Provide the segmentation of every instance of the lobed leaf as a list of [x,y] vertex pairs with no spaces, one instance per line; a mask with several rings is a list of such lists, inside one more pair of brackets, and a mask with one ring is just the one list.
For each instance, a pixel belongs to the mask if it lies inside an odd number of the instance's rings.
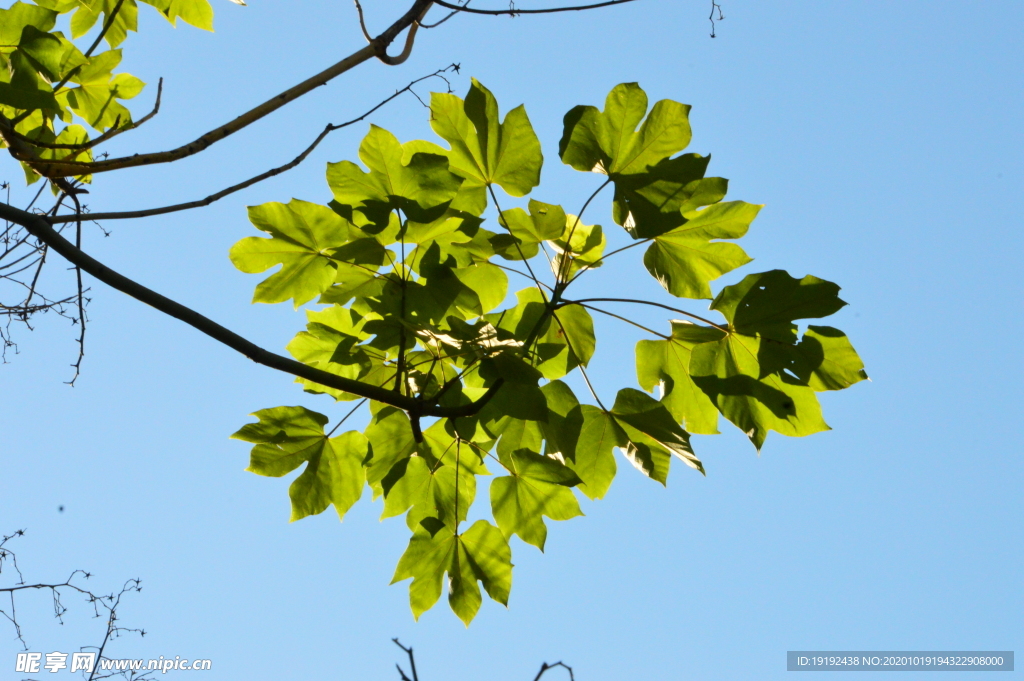
[[468,531],[458,535],[442,524],[424,520],[415,531],[404,554],[399,561],[391,584],[411,578],[410,591],[410,605],[416,619],[435,604],[441,595],[443,575],[448,574],[449,602],[452,609],[468,627],[481,605],[481,595],[477,581],[482,582],[489,596],[506,606],[511,585],[511,551],[505,538],[499,529],[484,520],[477,520]]
[[362,465],[367,449],[367,438],[355,430],[330,438],[324,432],[328,417],[301,407],[280,407],[254,412],[259,422],[244,426],[230,437],[255,444],[247,471],[266,476],[281,477],[306,463],[305,469],[292,483],[289,490],[292,506],[291,521],[318,514],[333,504],[340,520],[361,496],[365,478]]
[[[464,189],[483,188],[496,183],[510,196],[523,197],[539,184],[540,172],[543,161],[540,144],[523,106],[515,107],[500,124],[497,103],[492,93],[474,78],[465,100],[448,93],[431,93],[431,126],[436,133],[448,142],[451,148],[447,153],[451,170],[465,179]],[[486,206],[486,195],[481,202]]]

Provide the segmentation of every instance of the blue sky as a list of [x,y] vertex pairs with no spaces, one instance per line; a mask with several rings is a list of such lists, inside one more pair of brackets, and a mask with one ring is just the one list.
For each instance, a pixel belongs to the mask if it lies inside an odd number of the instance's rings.
[[[124,607],[124,622],[151,632],[141,641],[122,639],[113,652],[129,657],[211,658],[207,679],[396,679],[394,636],[415,647],[422,679],[532,680],[542,661],[565,660],[581,680],[783,678],[787,650],[1011,650],[1024,648],[1020,423],[1024,398],[1020,199],[1024,185],[1023,5],[1016,2],[800,2],[724,0],[716,39],[709,38],[708,3],[640,0],[627,6],[580,14],[522,18],[458,17],[422,35],[404,66],[366,65],[196,157],[175,164],[99,176],[88,201],[93,210],[124,210],[192,200],[293,158],[326,123],[347,120],[410,80],[457,61],[462,66],[452,85],[462,95],[474,75],[494,92],[504,111],[524,102],[548,158],[537,199],[579,206],[596,181],[557,162],[562,114],[576,104],[597,104],[619,82],[639,81],[653,100],[669,98],[692,104],[693,151],[713,154],[709,173],[730,178],[730,197],[767,205],[742,244],[756,262],[716,282],[715,290],[751,272],[780,268],[838,282],[849,305],[834,318],[863,356],[872,381],[821,399],[832,431],[799,440],[772,434],[759,457],[737,429],[693,439],[708,476],[675,466],[666,490],[624,465],[605,500],[582,504],[586,517],[550,525],[546,554],[513,539],[514,583],[508,610],[488,600],[468,631],[443,603],[413,622],[405,584],[387,585],[408,537],[401,519],[379,522],[380,504],[362,500],[340,525],[332,512],[290,524],[286,481],[245,474],[249,448],[227,438],[259,408],[295,403],[337,415],[329,398],[306,395],[285,376],[257,366],[177,322],[94,282],[86,363],[76,388],[65,386],[75,354],[73,330],[56,318],[18,335],[20,352],[0,368],[0,532],[28,528],[18,555],[29,579],[60,580],[73,568],[87,568],[101,591],[138,576],[146,587]],[[337,2],[269,3],[254,0],[245,8],[218,0],[216,34],[166,26],[152,11],[141,10],[142,33],[127,40],[124,69],[152,84],[133,109],[147,111],[158,76],[166,79],[160,116],[110,149],[117,154],[168,148],[192,139],[362,46],[352,6]],[[110,238],[90,231],[84,247],[112,267],[180,300],[270,349],[281,349],[305,322],[288,307],[248,305],[257,278],[234,270],[226,255],[234,241],[253,234],[243,206],[293,198],[327,201],[324,163],[354,158],[366,123],[334,133],[301,167],[207,208],[138,222],[109,223]],[[52,624],[43,598],[19,603],[31,649],[70,651],[101,636],[80,603],[65,628]],[[634,381],[631,329],[599,319],[596,388],[606,396]],[[593,278],[594,291],[659,295],[636,250]],[[372,118],[404,139],[433,138],[421,104],[405,96]],[[367,2],[369,21],[379,31],[396,12],[393,3]],[[14,633],[1,629],[0,669],[14,670]],[[15,181],[14,199],[30,196],[9,159],[0,178]],[[606,201],[587,215],[614,229]]]

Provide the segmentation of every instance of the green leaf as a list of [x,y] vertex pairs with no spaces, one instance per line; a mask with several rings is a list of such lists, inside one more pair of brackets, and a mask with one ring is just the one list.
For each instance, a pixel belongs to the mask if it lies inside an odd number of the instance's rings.
[[[105,26],[109,22],[115,8],[118,4],[118,0],[80,0],[78,9],[71,18],[70,26],[72,33],[72,37],[76,39],[84,35],[102,18],[99,26]],[[110,47],[115,48],[126,39],[128,31],[137,31],[137,22],[138,8],[135,0],[124,0],[119,9],[104,37]]]
[[645,393],[629,388],[624,388],[618,392],[611,414],[628,438],[624,452],[631,463],[649,477],[665,484],[667,479],[670,455],[674,455],[692,468],[704,473],[702,464],[693,451],[689,441],[689,434],[678,426],[677,422],[664,406]]
[[125,100],[133,98],[143,90],[144,83],[136,77],[124,73],[113,75],[112,71],[121,62],[121,50],[110,50],[89,58],[89,62],[74,73],[70,80],[79,86],[63,92],[58,96],[58,101],[65,100],[70,108],[96,130],[102,131],[113,126],[123,127],[131,123],[131,112],[117,100]]
[[613,451],[615,447],[625,448],[627,444],[627,435],[610,414],[590,405],[581,405],[583,421],[577,446],[575,459],[566,463],[584,481],[577,488],[591,499],[600,499],[606,494],[615,475],[617,468]]
[[548,379],[552,380],[563,377],[579,366],[586,366],[596,350],[596,338],[592,318],[587,310],[579,305],[567,305],[554,311],[544,333],[537,338],[536,354],[544,360],[537,365],[538,370]]
[[20,44],[25,27],[30,26],[42,32],[49,32],[54,26],[56,21],[57,13],[45,7],[26,3],[19,0],[6,9],[0,8],[0,54],[7,54]]
[[496,100],[489,90],[474,79],[465,101],[452,94],[431,93],[431,125],[435,132],[449,143],[451,150],[447,152],[451,170],[467,180],[464,187],[468,189],[496,184],[511,196],[523,197],[539,184],[540,172],[543,161],[541,147],[522,105],[509,112],[501,124]]
[[728,181],[722,178],[703,178],[711,156],[703,157],[697,154],[685,154],[672,159],[665,159],[644,173],[615,177],[615,195],[613,199],[613,219],[636,239],[650,238],[671,230],[684,222],[683,214],[722,200],[727,193]]
[[783,342],[795,342],[795,331],[794,320],[829,316],[847,304],[838,297],[840,287],[835,284],[810,275],[798,280],[782,270],[773,270],[768,272],[749,275],[737,284],[725,287],[714,300],[710,307],[722,313],[736,330],[748,334],[756,334]]
[[11,79],[7,82],[0,81],[0,104],[22,110],[36,109],[55,113],[60,111],[61,107],[54,95],[51,86],[41,78],[25,53],[19,50],[12,53],[9,58],[9,69],[0,69],[0,78],[7,76]]
[[841,390],[867,378],[863,363],[845,334],[836,328],[810,325],[799,343],[794,346],[771,341],[762,342],[759,358],[763,372],[771,371],[777,373],[787,372],[791,381],[807,386],[816,391]]
[[762,342],[770,342],[755,337],[732,333],[719,341],[700,344],[693,348],[690,363],[690,373],[694,382],[714,402],[721,413],[747,435],[759,451],[771,429],[788,436],[803,436],[830,429],[822,417],[818,401],[810,388],[785,382],[777,373],[764,375],[758,359]]
[[[644,121],[648,103],[647,94],[635,83],[624,83],[615,87],[607,96],[604,113],[591,106],[577,106],[565,115],[564,130],[559,148],[562,161],[578,170],[598,172],[613,176],[641,173],[685,148],[689,144],[691,133],[688,118],[690,107],[670,100],[662,100],[656,103]],[[637,129],[642,119],[643,125]]]
[[411,455],[417,447],[413,434],[410,421],[406,413],[390,406],[385,406],[375,413],[364,432],[370,444],[370,457],[367,462],[366,481],[377,490],[383,491],[380,483],[389,473],[394,466]]
[[478,376],[483,382],[482,388],[491,385],[499,379],[503,380],[503,384],[481,412],[481,418],[491,419],[496,414],[493,420],[506,416],[516,419],[543,421],[548,413],[545,396],[537,385],[542,373],[521,360],[507,353],[503,353],[482,359],[479,364]]
[[[307,311],[308,324],[306,331],[301,332],[287,345],[287,349],[294,358],[310,366],[346,378],[367,381],[365,377],[383,360],[381,356],[360,345],[368,336],[362,329],[364,319],[350,310],[337,307],[332,307],[322,311]],[[302,384],[307,392],[324,393],[329,394],[339,400],[353,400],[356,396],[298,377],[295,381]]]
[[75,68],[86,64],[90,61],[71,43],[59,32],[53,34],[39,30],[33,26],[29,25],[23,29],[19,48],[28,56],[42,69],[46,78],[52,82],[58,81]]
[[451,201],[456,195],[463,180],[448,170],[448,159],[442,155],[414,153],[407,163],[403,163],[404,147],[393,134],[372,124],[359,149],[360,158],[370,170],[366,173],[357,165],[348,161],[327,164],[327,180],[336,200],[341,204],[361,208],[379,224],[386,220],[383,216],[395,208],[414,212],[419,220],[421,211]]
[[567,520],[582,514],[577,501],[570,488],[583,482],[574,471],[558,461],[527,449],[520,448],[501,457],[501,462],[511,474],[493,479],[490,489],[492,511],[495,521],[506,537],[516,534],[524,541],[537,547],[543,551],[547,533],[542,515],[555,520]]
[[486,319],[497,326],[499,331],[508,333],[512,338],[525,342],[536,327],[535,343],[531,348],[530,359],[544,377],[550,380],[561,378],[578,366],[589,361],[593,354],[596,343],[592,319],[586,309],[578,305],[568,305],[543,318],[547,304],[536,287],[517,291],[518,303],[515,307],[502,312],[487,315]]
[[491,263],[482,263],[468,267],[452,269],[452,273],[464,286],[475,294],[479,301],[479,313],[489,312],[502,303],[506,298],[508,286],[508,277],[501,269]]
[[367,451],[367,440],[360,432],[352,431],[330,438],[323,433],[328,420],[327,416],[299,407],[279,407],[255,412],[258,423],[245,425],[230,437],[255,444],[247,471],[266,476],[281,477],[305,463],[305,469],[292,483],[289,490],[292,506],[291,521],[323,512],[332,503],[341,519],[361,495],[364,479],[362,463]]
[[60,14],[65,13],[79,6],[79,0],[35,0],[36,4]]
[[717,434],[718,411],[710,399],[691,379],[689,371],[692,348],[697,344],[721,339],[725,333],[716,328],[699,326],[683,321],[672,321],[672,335],[670,340],[660,341],[641,340],[636,345],[636,367],[638,382],[643,389],[650,392],[659,385],[661,393],[660,401],[678,423],[682,424],[688,432],[700,434]]
[[[421,456],[413,455],[395,465],[383,481],[385,505],[381,519],[399,515],[408,511],[407,522],[412,530],[425,518],[436,518],[451,528],[456,527],[456,510],[459,521],[464,521],[476,495],[476,479],[469,467],[455,466],[455,452],[453,448],[448,465],[438,463],[433,466]],[[465,456],[476,458],[472,452],[466,451]],[[456,505],[456,492],[459,496]]]
[[544,455],[564,463],[575,461],[577,448],[584,419],[580,403],[568,386],[560,380],[553,380],[542,387],[541,391],[545,397],[548,409],[547,420],[538,424],[543,435],[545,446]]
[[538,253],[541,242],[560,238],[566,229],[566,215],[560,206],[542,203],[531,199],[529,203],[529,215],[521,207],[504,211],[498,220],[518,242],[518,248],[514,246],[502,250],[502,256],[510,260],[530,259]]
[[248,208],[249,219],[256,228],[270,234],[271,238],[248,237],[236,243],[229,252],[232,262],[239,270],[249,273],[260,273],[277,264],[282,264],[281,269],[257,285],[252,302],[276,303],[292,298],[296,308],[327,290],[335,280],[337,268],[331,257],[332,250],[345,244],[349,239],[350,223],[327,207],[294,199],[288,205],[272,202]]
[[410,589],[410,603],[415,619],[437,602],[441,594],[443,577],[446,572],[449,578],[449,603],[452,609],[467,626],[476,615],[482,600],[477,580],[482,582],[489,596],[494,600],[506,605],[511,586],[511,551],[507,541],[499,529],[484,520],[478,520],[468,531],[458,535],[446,526],[424,522],[416,529],[405,552],[399,561],[392,583],[412,578]]
[[552,262],[552,269],[561,281],[570,281],[580,270],[600,267],[602,255],[606,244],[606,240],[600,225],[584,225],[575,215],[567,215],[563,235],[549,242],[556,254]]
[[752,261],[738,245],[711,241],[715,239],[736,239],[744,236],[761,207],[743,202],[717,203],[703,210],[684,214],[685,222],[680,226],[656,237],[644,256],[644,263],[648,270],[668,292],[678,297],[711,299],[711,291],[708,283],[725,273]]
[[[176,19],[179,18],[195,27],[213,32],[213,10],[208,0],[141,0],[153,6],[162,13],[172,26],[176,26]],[[246,4],[238,0],[230,0],[238,4]]]

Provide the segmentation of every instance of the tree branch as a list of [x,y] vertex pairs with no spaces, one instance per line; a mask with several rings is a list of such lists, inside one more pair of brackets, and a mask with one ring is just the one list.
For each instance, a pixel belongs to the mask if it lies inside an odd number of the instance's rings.
[[[402,30],[413,25],[431,4],[433,0],[415,0],[408,11],[369,44],[316,75],[311,77],[191,142],[171,150],[89,162],[53,160],[34,158],[34,154],[25,154],[21,146],[12,144],[6,133],[6,126],[0,127],[0,131],[16,159],[27,162],[40,174],[49,178],[64,177],[105,172],[125,168],[172,162],[198,153],[333,79],[372,58],[386,54],[386,49]],[[411,50],[411,41],[407,39],[406,50]]]
[[364,120],[385,105],[406,92],[412,91],[413,86],[432,77],[438,77],[454,67],[450,66],[412,81],[407,85],[382,101],[358,117],[340,124],[328,124],[324,129],[306,149],[289,163],[279,166],[247,180],[210,195],[203,199],[169,206],[135,211],[82,214],[72,214],[49,217],[48,221],[52,224],[71,222],[83,218],[93,221],[142,218],[207,206],[231,194],[292,169],[302,163],[329,133]]
[[572,668],[560,661],[552,664],[543,663],[539,671],[534,680],[535,681],[539,681],[544,674],[549,670],[557,667],[561,667],[567,670],[569,674],[570,681],[574,681],[574,676]]
[[442,0],[434,0],[435,4],[458,12],[462,12],[485,15],[504,15],[515,16],[523,14],[541,14],[588,10],[627,3],[635,0],[612,0],[588,5],[557,7],[555,8],[522,10],[511,7],[505,10],[486,10],[461,6]]
[[411,670],[413,675],[412,679],[409,679],[399,665],[395,664],[401,676],[402,681],[418,681],[418,677],[412,647],[406,647],[402,645],[397,637],[392,639],[395,644],[408,654]]
[[260,364],[332,388],[394,406],[415,415],[450,418],[473,415],[483,408],[501,385],[497,384],[475,402],[455,407],[441,407],[399,394],[385,388],[332,374],[266,350],[195,311],[150,289],[114,271],[76,247],[55,231],[43,217],[0,203],[0,218],[19,224],[70,262],[104,283],[185,323]]

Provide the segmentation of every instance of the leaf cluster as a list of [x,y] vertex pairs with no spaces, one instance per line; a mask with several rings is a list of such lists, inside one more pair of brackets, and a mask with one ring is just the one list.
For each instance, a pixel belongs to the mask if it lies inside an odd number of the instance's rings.
[[[392,402],[370,400],[367,427],[336,433],[362,402],[331,426],[329,417],[300,406],[263,409],[233,437],[253,444],[249,471],[278,478],[304,467],[290,487],[293,521],[334,507],[341,518],[369,486],[373,498],[383,498],[383,517],[405,515],[411,538],[393,580],[411,579],[410,600],[416,618],[439,600],[447,576],[449,606],[468,625],[482,604],[480,584],[491,598],[506,605],[511,585],[511,536],[544,550],[548,520],[567,520],[582,514],[576,490],[591,500],[605,496],[617,471],[616,449],[642,474],[665,485],[673,458],[703,473],[690,433],[716,434],[721,414],[760,448],[770,430],[797,437],[827,429],[815,393],[845,388],[867,377],[846,335],[830,326],[808,326],[801,335],[797,321],[830,316],[844,305],[836,285],[809,275],[799,279],[779,270],[748,275],[737,284],[723,287],[709,305],[718,322],[662,302],[656,305],[678,312],[662,333],[631,322],[653,336],[636,345],[637,388],[623,387],[609,408],[592,391],[593,405],[579,399],[565,379],[576,372],[590,385],[586,371],[596,351],[594,300],[569,296],[583,278],[625,248],[645,245],[644,266],[668,295],[685,300],[713,299],[709,282],[751,261],[734,241],[746,233],[760,206],[725,200],[727,180],[704,176],[710,157],[681,153],[690,142],[689,107],[666,99],[649,108],[646,94],[635,84],[618,85],[603,107],[576,107],[566,115],[559,153],[565,165],[598,175],[601,183],[576,214],[532,198],[521,208],[498,204],[530,195],[540,183],[542,148],[522,105],[501,116],[494,95],[475,79],[466,97],[434,93],[429,124],[444,143],[404,141],[373,125],[359,147],[359,162],[329,163],[325,178],[334,198],[326,205],[297,200],[250,207],[249,220],[263,235],[244,238],[231,249],[231,261],[244,273],[269,273],[256,287],[252,302],[304,305],[307,323],[287,347],[297,361],[392,393]],[[604,187],[612,185],[613,234],[583,221],[582,212]],[[479,519],[462,529],[476,500],[478,477],[499,473],[488,485],[491,520]],[[305,391],[351,402],[360,396],[299,379]],[[458,417],[427,418],[431,410],[463,407]],[[509,274],[529,280],[528,287],[509,293]],[[611,304],[649,304],[655,301],[602,299]],[[609,238],[627,243],[609,252]],[[493,230],[483,216],[493,209]]]
[[[30,183],[41,179],[32,162],[51,161],[92,162],[92,144],[117,132],[134,128],[133,116],[124,103],[140,94],[146,83],[125,72],[114,73],[123,58],[120,46],[138,27],[138,5],[136,0],[34,0],[34,4],[19,0],[6,9],[0,9],[0,121],[2,129],[0,148],[12,147]],[[213,9],[207,0],[145,0],[174,26],[178,19],[204,30],[213,30]],[[98,27],[98,36],[90,47],[83,49],[74,43]],[[19,143],[27,144],[32,153],[19,153]],[[109,49],[96,52],[104,40]],[[92,133],[106,133],[93,139]],[[78,179],[88,182],[88,175]]]

